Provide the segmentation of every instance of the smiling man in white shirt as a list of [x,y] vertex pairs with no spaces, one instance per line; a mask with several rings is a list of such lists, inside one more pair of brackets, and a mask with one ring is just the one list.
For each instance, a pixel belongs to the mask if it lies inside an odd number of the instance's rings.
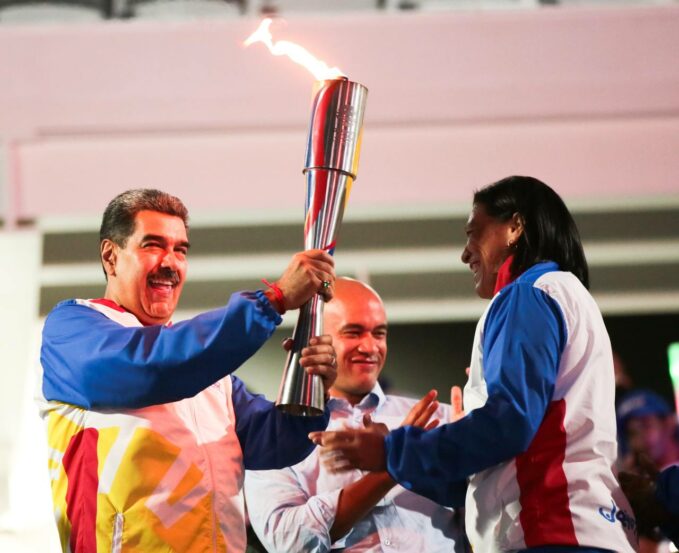
[[[269,552],[311,551],[320,552],[336,549],[354,552],[408,551],[414,552],[465,551],[465,540],[460,515],[396,484],[387,472],[367,473],[357,470],[331,475],[322,465],[323,450],[317,449],[300,464],[280,470],[246,472],[245,491],[251,525]],[[330,390],[329,409],[332,415],[328,428],[363,425],[366,416],[391,428],[406,424],[426,426],[431,415],[448,422],[450,415],[449,406],[439,406],[434,390],[418,402],[407,398],[384,394],[377,380],[387,357],[387,322],[384,306],[378,294],[370,287],[356,280],[344,278],[336,280],[334,300],[325,307],[325,332],[332,336],[337,355],[337,378]]]

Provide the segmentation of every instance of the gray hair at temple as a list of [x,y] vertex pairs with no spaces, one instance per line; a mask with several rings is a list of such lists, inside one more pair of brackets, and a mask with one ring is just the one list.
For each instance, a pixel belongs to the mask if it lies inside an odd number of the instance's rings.
[[135,231],[136,214],[142,211],[154,211],[181,218],[188,231],[188,210],[180,199],[165,192],[154,189],[133,189],[124,192],[115,197],[108,205],[104,212],[99,234],[100,245],[106,238],[124,248],[128,239]]

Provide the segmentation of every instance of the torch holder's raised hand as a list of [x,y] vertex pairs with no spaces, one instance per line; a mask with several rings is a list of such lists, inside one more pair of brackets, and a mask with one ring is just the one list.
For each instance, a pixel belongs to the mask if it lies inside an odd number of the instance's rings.
[[[307,185],[305,208],[304,240],[306,249],[325,249],[333,254],[346,203],[357,173],[367,89],[361,84],[341,78],[318,82],[314,93],[304,172]],[[293,346],[288,355],[277,401],[278,408],[291,414],[307,416],[322,415],[324,408],[324,392],[321,378],[316,375],[308,375],[299,363],[302,349],[308,345],[310,338],[323,334],[323,298],[317,295],[301,307],[299,317],[293,333]]]

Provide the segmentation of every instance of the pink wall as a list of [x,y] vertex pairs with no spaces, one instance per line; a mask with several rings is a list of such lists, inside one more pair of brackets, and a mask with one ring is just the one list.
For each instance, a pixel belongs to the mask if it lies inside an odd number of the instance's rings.
[[[647,8],[541,10],[296,18],[274,28],[274,37],[298,41],[370,89],[359,178],[351,203],[359,206],[466,203],[473,188],[511,173],[533,174],[550,182],[566,197],[642,197],[679,195],[679,5]],[[14,145],[9,183],[20,190],[6,211],[21,218],[70,213],[96,214],[116,192],[135,186],[158,186],[182,195],[193,210],[301,209],[303,190],[301,172],[312,78],[292,63],[269,55],[261,45],[243,49],[239,44],[258,23],[250,18],[206,23],[115,23],[64,27],[6,28],[0,29],[0,138]]]

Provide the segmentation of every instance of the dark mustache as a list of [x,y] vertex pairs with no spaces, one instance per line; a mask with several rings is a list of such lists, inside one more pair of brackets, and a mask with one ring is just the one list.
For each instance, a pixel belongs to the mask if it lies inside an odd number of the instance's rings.
[[149,275],[149,279],[153,279],[156,278],[164,280],[170,280],[174,284],[179,283],[180,279],[179,274],[175,271],[169,268],[162,268],[151,275]]

